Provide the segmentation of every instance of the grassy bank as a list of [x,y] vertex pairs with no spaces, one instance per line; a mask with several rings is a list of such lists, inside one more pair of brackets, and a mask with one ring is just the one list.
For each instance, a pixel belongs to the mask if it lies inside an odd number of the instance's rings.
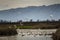
[[17,33],[16,28],[12,25],[5,25],[1,24],[0,27],[0,36],[7,36],[16,35]]
[[52,36],[53,40],[60,40],[60,28],[54,33],[53,34]]
[[32,29],[32,26],[17,26],[17,28],[22,29]]
[[44,22],[46,23],[42,22],[23,22],[22,24],[24,25],[19,25],[21,24],[17,25],[16,24],[17,28],[24,29],[56,29],[60,28],[60,23],[56,22],[58,23],[51,22],[51,23]]

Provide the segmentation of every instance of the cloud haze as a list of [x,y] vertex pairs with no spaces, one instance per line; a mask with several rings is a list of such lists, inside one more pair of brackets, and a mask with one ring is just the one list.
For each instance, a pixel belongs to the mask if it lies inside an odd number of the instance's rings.
[[29,20],[28,21],[31,19],[33,19],[35,22],[38,18],[40,21],[44,20],[48,20],[46,19],[50,20],[54,19],[52,20],[56,20],[60,19],[60,4],[53,4],[55,5],[43,6],[31,6],[23,8],[19,8],[6,10],[0,11],[0,20],[6,20],[11,21],[9,20],[13,21],[17,21],[21,20],[25,21]]
[[47,5],[56,4],[60,4],[60,0],[0,0],[0,10],[3,10],[13,8],[23,7],[32,6],[36,6]]

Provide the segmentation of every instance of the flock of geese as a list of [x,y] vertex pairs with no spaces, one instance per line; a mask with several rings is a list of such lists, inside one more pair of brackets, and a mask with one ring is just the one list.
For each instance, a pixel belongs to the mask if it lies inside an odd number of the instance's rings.
[[53,31],[47,30],[48,31],[43,30],[45,31],[40,30],[42,31],[38,30],[29,30],[19,29],[17,30],[18,34],[18,35],[23,36],[35,36],[33,37],[38,36],[49,36],[53,34],[51,33],[53,33],[57,30],[51,30]]
[[24,36],[35,36],[33,37],[39,36],[43,36],[41,35],[45,36],[48,35],[48,36],[53,34],[35,34],[37,33],[33,34],[31,31],[31,33],[27,32],[28,33],[21,33],[23,32],[17,34],[23,37]]

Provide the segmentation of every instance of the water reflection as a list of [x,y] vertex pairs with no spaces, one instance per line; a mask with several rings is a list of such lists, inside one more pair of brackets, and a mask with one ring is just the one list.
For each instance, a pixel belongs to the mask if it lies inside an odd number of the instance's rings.
[[0,40],[18,40],[16,38],[18,37],[16,36],[3,36],[5,37],[0,37]]
[[44,35],[40,35],[42,36],[36,35],[37,36],[31,35],[27,36],[26,34],[26,36],[22,36],[18,35],[17,38],[17,40],[52,40],[51,35],[47,35],[46,36]]
[[37,36],[31,35],[27,36],[26,34],[26,36],[22,36],[18,34],[19,35],[13,36],[9,36],[5,37],[7,36],[3,37],[0,37],[0,40],[52,40],[51,36],[45,35],[47,36],[41,35],[42,36],[36,35]]

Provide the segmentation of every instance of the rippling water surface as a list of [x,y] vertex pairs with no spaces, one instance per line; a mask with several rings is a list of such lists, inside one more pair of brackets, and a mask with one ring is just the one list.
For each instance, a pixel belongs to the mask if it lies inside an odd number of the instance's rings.
[[52,40],[51,36],[52,37],[51,35],[22,35],[18,33],[18,35],[12,36],[10,36],[0,37],[0,40]]
[[16,36],[12,36],[4,37],[0,37],[0,40],[52,40],[51,36],[43,36],[45,35],[40,36],[36,35],[38,36],[29,35],[31,36],[24,36],[18,35]]

